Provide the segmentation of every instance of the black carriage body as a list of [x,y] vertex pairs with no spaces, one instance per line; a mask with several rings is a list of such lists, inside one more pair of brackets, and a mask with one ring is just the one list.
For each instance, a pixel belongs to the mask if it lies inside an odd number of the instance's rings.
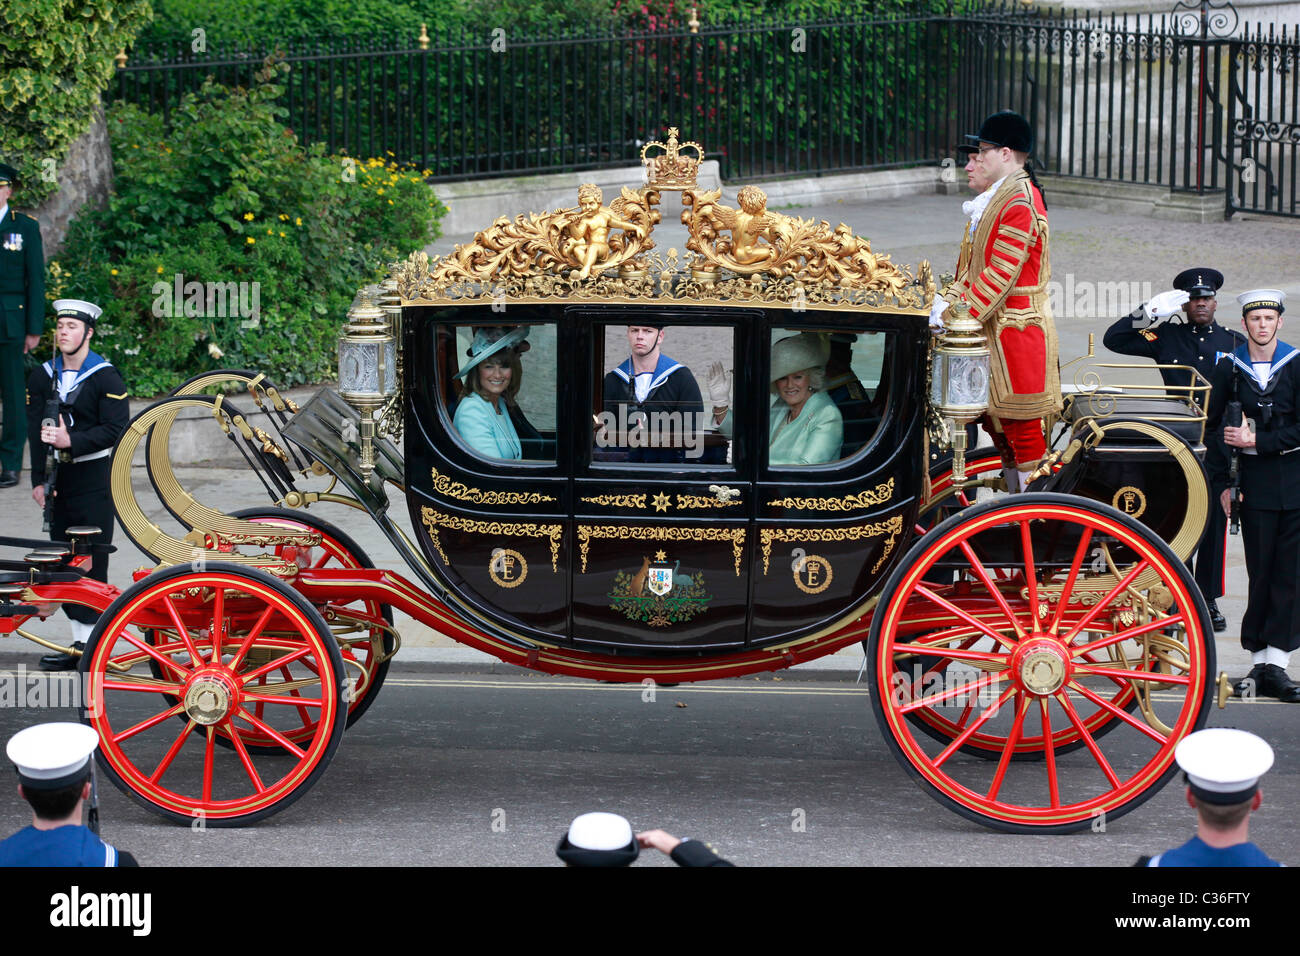
[[[643,655],[714,654],[790,643],[826,631],[866,609],[910,539],[922,493],[924,393],[927,333],[916,315],[755,307],[511,303],[504,315],[488,305],[404,308],[406,490],[410,512],[425,559],[465,614],[491,633],[548,646]],[[693,333],[708,356],[735,367],[731,442],[712,432],[699,443],[697,458],[673,462],[635,461],[635,452],[600,447],[595,432],[610,355],[626,354],[625,327],[642,323],[667,326],[663,352],[672,356]],[[865,343],[879,360],[870,409],[846,421],[840,459],[823,465],[775,466],[768,463],[770,342],[805,330]],[[554,417],[539,423],[524,460],[487,459],[463,440],[453,422],[458,389],[453,383],[473,327],[528,325],[533,346],[523,357],[524,377],[542,378],[542,395],[554,389]],[[702,386],[705,369],[693,368]]]

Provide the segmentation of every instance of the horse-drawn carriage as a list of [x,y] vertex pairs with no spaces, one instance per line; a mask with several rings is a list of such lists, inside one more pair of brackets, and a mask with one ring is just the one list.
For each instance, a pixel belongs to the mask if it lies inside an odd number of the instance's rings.
[[[340,383],[299,408],[253,371],[200,375],[136,417],[114,451],[113,496],[123,530],[158,563],[122,592],[84,577],[91,548],[79,531],[65,548],[25,541],[34,553],[2,565],[0,631],[33,637],[21,625],[70,601],[102,612],[80,663],[89,690],[84,719],[100,733],[99,766],[136,801],[174,820],[240,826],[282,810],[323,774],[345,731],[374,702],[399,643],[393,608],[507,662],[546,672],[619,682],[710,680],[778,670],[865,642],[870,698],[881,729],[905,769],[939,802],[998,830],[1067,831],[1136,807],[1172,775],[1175,743],[1204,722],[1214,689],[1214,649],[1205,605],[1185,566],[1209,515],[1200,454],[1204,420],[1191,398],[1084,391],[1068,402],[1056,445],[1027,494],[998,495],[1000,461],[985,451],[965,452],[963,425],[979,414],[985,382],[978,325],[963,327],[960,308],[942,337],[926,328],[934,282],[924,262],[914,276],[846,229],[766,212],[753,191],[734,210],[694,183],[694,168],[670,139],[673,161],[648,161],[648,183],[604,205],[588,191],[581,207],[497,222],[445,259],[413,254],[380,286],[361,290],[340,343]],[[663,348],[695,368],[715,362],[734,371],[726,429],[698,396],[660,420],[626,419],[610,403],[608,375],[627,355],[626,328],[666,328]],[[777,460],[768,415],[776,343],[794,336],[823,349],[828,378],[854,386],[837,402],[842,437],[822,462]],[[208,414],[260,475],[273,505],[226,513],[198,502],[178,480],[167,439],[180,414]],[[456,427],[468,356],[483,329],[511,332],[523,377],[512,409],[519,455],[486,454]],[[346,533],[316,516],[329,503],[367,512],[410,566],[411,577],[377,567]],[[681,191],[687,254],[657,250],[652,237],[663,190]],[[183,531],[171,534],[145,514],[130,480],[139,451],[154,490]],[[389,513],[395,491],[409,508],[410,534]]]

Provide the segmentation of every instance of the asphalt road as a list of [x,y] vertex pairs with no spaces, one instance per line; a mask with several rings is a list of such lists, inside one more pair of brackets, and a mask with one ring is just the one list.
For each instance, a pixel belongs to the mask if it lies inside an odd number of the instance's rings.
[[[1175,846],[1190,836],[1194,818],[1176,781],[1102,831],[1053,836],[999,834],[963,819],[921,793],[898,765],[876,725],[864,686],[841,680],[748,679],[657,689],[654,701],[645,700],[641,686],[604,685],[519,672],[496,675],[437,673],[411,666],[395,667],[371,711],[348,732],[322,779],[294,805],[251,828],[198,830],[164,821],[101,781],[103,833],[150,865],[203,866],[452,865],[555,866],[554,846],[574,815],[599,808],[623,813],[637,829],[656,827],[710,841],[724,856],[741,865],[868,866],[1128,865],[1138,854]],[[1277,750],[1277,768],[1266,778],[1264,806],[1253,819],[1252,836],[1277,859],[1300,866],[1300,835],[1292,821],[1300,797],[1300,708],[1269,702],[1235,703],[1210,715],[1210,724],[1242,727],[1267,736]],[[0,832],[11,832],[28,821],[13,793],[0,799]],[[0,740],[30,721],[31,711],[0,707]],[[1103,739],[1108,755],[1125,745],[1118,733]],[[41,719],[73,719],[72,711],[45,710]],[[640,865],[672,865],[663,857],[647,854]],[[1037,772],[1018,764],[1013,772]]]

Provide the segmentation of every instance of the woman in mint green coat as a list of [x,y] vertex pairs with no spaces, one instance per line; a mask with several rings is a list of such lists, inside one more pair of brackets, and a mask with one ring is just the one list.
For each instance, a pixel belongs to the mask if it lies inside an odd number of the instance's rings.
[[[776,397],[771,407],[769,427],[769,465],[781,466],[821,464],[839,459],[843,436],[843,423],[840,411],[823,389],[825,366],[829,353],[828,344],[817,333],[801,333],[780,340],[772,347],[771,368],[771,391]],[[714,419],[721,433],[731,438],[732,420],[726,401],[730,390],[729,374],[724,372],[720,363],[714,363],[710,370],[707,383],[714,406]]]
[[457,375],[465,378],[466,392],[456,408],[453,423],[463,440],[477,453],[485,457],[517,460],[522,458],[522,446],[509,412],[521,385],[522,370],[517,348],[527,335],[527,326],[508,331],[501,328],[482,328],[477,331],[470,349],[470,359]]

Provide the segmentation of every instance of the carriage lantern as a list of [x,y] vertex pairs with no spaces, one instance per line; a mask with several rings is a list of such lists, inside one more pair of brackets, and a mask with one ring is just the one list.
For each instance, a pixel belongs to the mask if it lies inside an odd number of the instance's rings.
[[963,296],[945,315],[944,330],[937,340],[932,352],[930,401],[935,410],[946,421],[953,448],[953,482],[965,482],[966,424],[979,418],[987,409],[989,373],[989,348],[980,322],[971,315],[969,306]]
[[368,479],[374,467],[375,414],[387,404],[397,391],[396,345],[385,311],[375,305],[372,295],[364,293],[348,312],[348,323],[338,341],[339,394],[360,414],[360,468],[363,478]]

